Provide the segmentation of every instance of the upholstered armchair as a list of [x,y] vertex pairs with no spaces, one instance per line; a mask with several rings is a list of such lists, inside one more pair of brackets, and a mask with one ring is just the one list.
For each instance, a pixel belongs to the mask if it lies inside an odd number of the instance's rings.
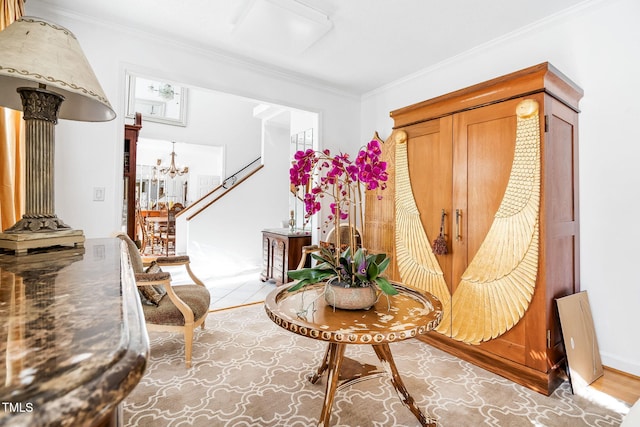
[[303,246],[302,249],[302,253],[299,264],[297,265],[296,269],[299,270],[305,268],[306,265],[307,267],[307,262],[311,254],[315,253],[320,251],[320,247],[317,245],[309,245],[307,246]]
[[[145,268],[139,251],[134,242],[124,233],[118,233],[117,237],[126,242],[135,278],[142,304],[146,325],[149,331],[163,331],[180,332],[184,334],[185,346],[185,360],[187,369],[191,367],[192,346],[194,331],[198,326],[204,327],[210,304],[210,294],[206,287],[192,272],[188,256],[158,257],[149,267]],[[165,266],[184,266],[188,274],[195,284],[189,285],[171,285],[171,274],[160,269]]]
[[[324,241],[320,241],[320,245],[313,245],[303,246],[302,253],[297,269],[301,269],[305,267],[311,254],[321,251],[320,248],[325,247],[333,250],[336,246],[337,234],[335,227],[329,231]],[[361,235],[358,229],[352,227],[347,224],[340,224],[339,229],[341,246],[341,250],[345,250],[350,241],[351,231],[353,228],[356,241],[356,246],[361,248]]]
[[361,247],[361,235],[358,229],[346,223],[341,223],[337,231],[335,227],[329,231],[324,241],[320,242],[321,246],[330,247],[336,247],[337,238],[339,233],[341,250],[342,251],[346,250],[347,247],[351,245],[351,233],[353,232],[355,238],[355,242],[356,248]]

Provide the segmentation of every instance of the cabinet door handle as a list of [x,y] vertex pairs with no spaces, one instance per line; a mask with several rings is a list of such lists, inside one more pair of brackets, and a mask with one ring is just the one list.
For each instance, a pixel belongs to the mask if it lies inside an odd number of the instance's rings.
[[461,240],[460,224],[460,220],[462,215],[462,210],[460,209],[456,209],[456,240]]

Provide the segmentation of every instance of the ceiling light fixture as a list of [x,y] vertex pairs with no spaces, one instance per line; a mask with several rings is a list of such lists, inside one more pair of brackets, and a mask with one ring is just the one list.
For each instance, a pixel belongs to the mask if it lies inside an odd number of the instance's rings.
[[176,155],[175,150],[175,142],[172,142],[172,148],[170,166],[166,167],[160,167],[161,163],[160,159],[156,160],[159,167],[159,172],[164,175],[169,175],[170,178],[173,179],[177,176],[181,176],[189,172],[189,168],[186,166],[180,169],[176,167],[175,160]]
[[154,84],[149,85],[148,89],[152,92],[157,92],[160,97],[161,98],[167,101],[170,101],[174,99],[175,93],[174,89],[171,84],[165,83],[160,83],[156,89]]
[[332,28],[332,23],[328,16],[312,8],[294,0],[255,0],[248,3],[232,24],[234,25],[233,34],[240,40],[252,45],[287,54],[300,54],[320,39]]

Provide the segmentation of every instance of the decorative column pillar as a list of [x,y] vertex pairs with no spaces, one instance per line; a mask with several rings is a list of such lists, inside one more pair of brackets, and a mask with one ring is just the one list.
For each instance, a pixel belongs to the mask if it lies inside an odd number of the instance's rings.
[[26,173],[25,180],[26,188],[25,213],[18,222],[0,234],[0,248],[14,249],[18,255],[26,253],[28,249],[54,246],[72,243],[76,246],[85,240],[81,230],[73,230],[55,215],[54,172],[55,146],[55,128],[58,118],[58,112],[65,97],[44,88],[22,87],[17,89],[22,99],[25,123],[26,159]]

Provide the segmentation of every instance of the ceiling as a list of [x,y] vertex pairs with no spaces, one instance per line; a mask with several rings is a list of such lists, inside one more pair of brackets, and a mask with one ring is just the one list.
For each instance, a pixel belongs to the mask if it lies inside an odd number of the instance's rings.
[[[588,0],[547,0],[525,1],[501,0],[260,0],[122,0],[96,1],[60,0],[26,0],[26,15],[31,5],[53,6],[62,12],[118,26],[124,26],[193,45],[259,66],[266,66],[296,77],[302,77],[354,94],[363,94],[513,32],[561,13],[569,13],[571,8]],[[286,11],[283,20],[295,13],[318,25],[314,39],[299,41],[299,37],[279,31],[299,24],[286,20],[276,24],[267,21],[276,10]],[[258,16],[259,7],[268,13]],[[314,31],[304,27],[300,31]]]

